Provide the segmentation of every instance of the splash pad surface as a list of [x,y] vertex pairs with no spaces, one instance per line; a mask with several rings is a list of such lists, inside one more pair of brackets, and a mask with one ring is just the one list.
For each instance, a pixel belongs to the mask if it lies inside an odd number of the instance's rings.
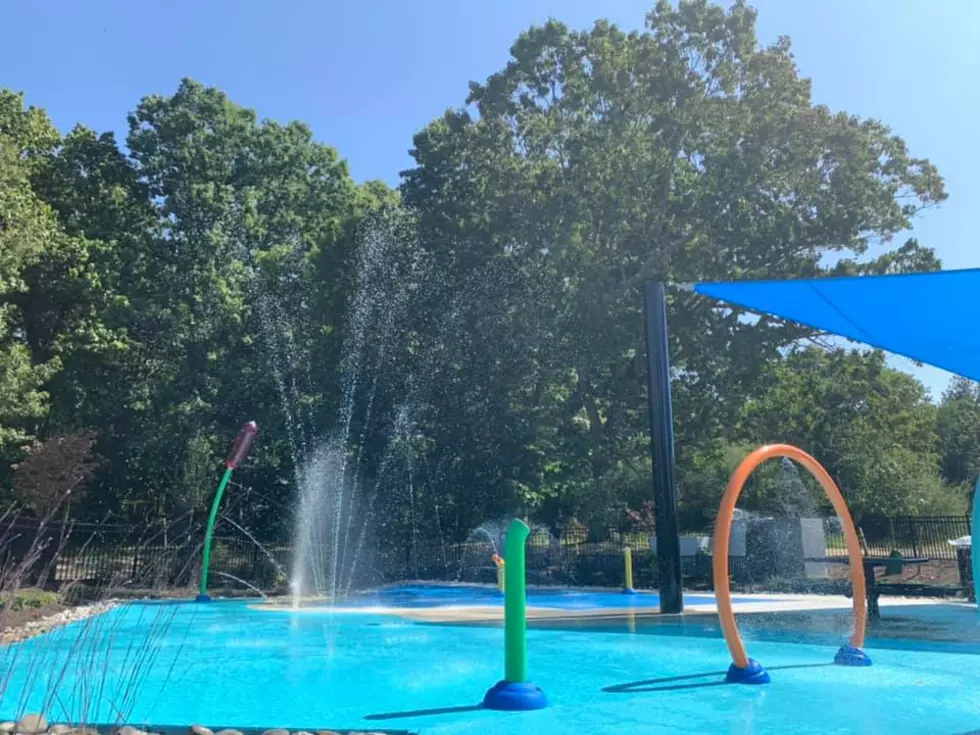
[[[455,607],[502,607],[504,596],[495,587],[487,585],[443,584],[413,584],[388,587],[349,596],[333,605],[326,599],[311,598],[300,601],[299,607],[304,610],[314,610],[329,607],[353,610],[392,608],[398,610]],[[535,587],[528,587],[527,607],[560,610],[631,609],[658,610],[660,600],[655,592],[641,592],[636,595],[625,596],[618,590],[606,590]],[[686,605],[692,607],[714,607],[714,595],[691,593],[684,596]],[[737,596],[736,600],[743,603],[765,602],[775,598],[754,596]],[[289,600],[275,603],[279,607],[293,605]]]
[[[528,645],[531,675],[549,694],[551,707],[535,712],[505,713],[479,709],[482,695],[501,673],[503,641],[499,621],[431,623],[388,612],[334,611],[324,608],[255,610],[256,602],[126,604],[87,624],[76,624],[0,651],[12,676],[0,701],[0,718],[46,705],[52,719],[68,719],[72,709],[88,707],[88,721],[114,722],[112,708],[128,701],[130,722],[182,725],[200,723],[246,728],[335,729],[466,734],[569,732],[612,733],[630,732],[757,733],[895,732],[960,733],[980,727],[980,625],[975,607],[951,604],[885,605],[882,621],[869,631],[868,646],[876,665],[868,671],[831,665],[834,650],[849,634],[847,600],[838,601],[836,609],[812,597],[814,610],[783,609],[777,596],[745,597],[759,608],[782,612],[744,613],[739,621],[756,657],[764,661],[774,680],[764,688],[723,684],[730,659],[713,614],[661,616],[651,610],[592,608],[595,615],[553,608],[548,619],[531,620]],[[108,699],[93,711],[92,688],[82,685],[96,661],[109,661],[102,689]],[[133,650],[153,651],[141,665],[138,693],[127,698],[134,669]],[[624,598],[615,592],[547,592],[561,598],[582,600],[592,595]],[[403,604],[413,587],[386,591]],[[450,598],[449,591],[435,589],[430,594]]]

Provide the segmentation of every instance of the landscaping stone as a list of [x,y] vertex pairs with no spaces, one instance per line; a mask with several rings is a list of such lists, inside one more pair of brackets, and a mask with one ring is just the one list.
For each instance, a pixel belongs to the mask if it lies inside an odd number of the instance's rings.
[[289,731],[285,729],[271,729],[266,731],[261,735],[290,735]]
[[1,723],[0,724],[0,733],[13,733],[16,728],[16,723],[12,721],[6,721]]
[[211,729],[200,725],[194,725],[189,728],[189,735],[214,735]]
[[126,725],[126,726],[119,727],[116,731],[116,735],[146,735],[142,731],[134,727]]
[[225,729],[220,731],[215,735],[245,735],[241,731],[234,729]]
[[62,724],[56,724],[51,726],[50,726],[47,732],[47,735],[66,735],[74,730],[70,726]]
[[[40,619],[28,622],[23,625],[4,629],[0,634],[0,644],[5,644],[24,641],[35,636],[47,633],[66,624],[82,620],[105,612],[116,606],[115,600],[88,605],[74,607]],[[34,731],[29,732],[20,729],[18,721],[16,731],[31,735],[36,735]]]
[[48,730],[48,720],[41,714],[26,714],[17,721],[15,729],[17,733],[21,733],[24,735],[38,735]]

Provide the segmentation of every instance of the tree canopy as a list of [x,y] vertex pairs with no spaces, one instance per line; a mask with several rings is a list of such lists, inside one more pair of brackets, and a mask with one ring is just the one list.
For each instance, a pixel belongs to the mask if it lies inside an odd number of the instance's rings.
[[[147,96],[129,114],[126,141],[79,126],[64,135],[16,93],[0,91],[0,474],[10,500],[49,509],[51,488],[23,475],[47,445],[91,448],[58,473],[88,482],[70,508],[78,518],[141,521],[203,514],[224,452],[241,422],[255,419],[262,432],[234,503],[239,519],[263,533],[286,532],[296,505],[297,469],[323,441],[342,438],[363,483],[386,489],[370,495],[370,509],[393,534],[410,526],[461,538],[483,520],[517,512],[554,526],[576,519],[596,528],[630,524],[649,516],[650,475],[641,292],[645,280],[677,282],[899,272],[939,268],[935,252],[908,235],[918,212],[947,198],[941,174],[883,123],[812,103],[810,80],[798,74],[788,38],[760,46],[752,7],[663,0],[648,13],[643,31],[625,31],[604,20],[578,31],[552,20],[519,35],[507,63],[417,134],[399,188],[353,181],[340,152],[316,140],[307,125],[262,120],[215,89],[184,79],[172,96]],[[820,335],[671,290],[671,348],[682,520],[687,529],[709,526],[727,475],[749,446],[773,439],[798,444],[825,462],[858,514],[961,513],[980,465],[980,399],[975,385],[959,380],[934,404],[918,380],[888,367],[881,353],[820,345]],[[769,510],[778,503],[763,487],[746,502]]]

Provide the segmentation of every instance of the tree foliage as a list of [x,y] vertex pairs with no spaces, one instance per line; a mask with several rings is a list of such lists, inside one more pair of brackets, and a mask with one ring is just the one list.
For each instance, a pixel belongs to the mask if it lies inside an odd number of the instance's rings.
[[44,442],[35,442],[25,448],[26,458],[13,466],[14,474],[12,488],[14,501],[38,518],[47,519],[62,508],[68,515],[71,505],[84,501],[85,485],[98,469],[101,460],[92,453],[95,442],[94,432],[80,432],[73,434],[54,437]]
[[[946,198],[942,180],[930,162],[913,157],[885,125],[811,104],[809,80],[799,77],[786,39],[761,49],[754,34],[755,12],[740,2],[727,11],[703,2],[659,3],[647,17],[646,32],[627,33],[602,20],[587,32],[571,31],[556,20],[525,32],[513,45],[509,64],[482,84],[472,83],[466,110],[451,110],[415,137],[415,167],[404,173],[403,200],[419,212],[424,241],[455,280],[505,267],[515,275],[495,286],[494,303],[501,313],[519,310],[534,341],[512,352],[512,343],[488,342],[500,365],[534,355],[534,369],[516,368],[526,379],[540,381],[533,412],[517,411],[532,427],[523,454],[548,456],[528,501],[574,512],[591,503],[595,512],[622,500],[619,476],[646,463],[646,416],[639,285],[645,280],[690,281],[886,272],[937,267],[933,253],[913,240],[890,247],[918,210]],[[675,292],[671,306],[679,460],[686,473],[707,441],[736,436],[744,402],[752,397],[769,365],[783,361],[782,350],[806,333],[769,319],[747,320],[742,314]],[[867,258],[871,244],[885,246],[882,255]]]
[[980,441],[980,388],[974,383],[965,379],[955,378],[943,396],[939,407],[937,428],[940,450],[940,459],[943,476],[950,482],[958,484],[974,484],[980,474]]
[[[246,472],[255,494],[231,499],[249,525],[268,534],[290,525],[298,467],[320,442],[342,436],[378,522],[394,538],[410,525],[461,537],[483,520],[520,512],[555,526],[578,518],[596,529],[648,520],[650,472],[640,286],[649,278],[674,282],[900,272],[938,268],[934,252],[907,235],[919,211],[946,199],[943,180],[930,161],[914,156],[886,124],[814,104],[785,38],[761,47],[755,35],[756,12],[741,1],[727,8],[688,0],[656,3],[642,30],[627,32],[604,20],[581,32],[554,20],[519,35],[507,63],[414,137],[413,164],[395,192],[379,182],[354,183],[341,156],[301,123],[262,120],[215,89],[185,79],[172,96],[146,96],[129,115],[126,141],[79,126],[63,136],[16,94],[0,92],[0,445],[8,469],[22,446],[48,446],[66,436],[93,436],[102,462],[71,511],[83,517],[142,520],[203,513],[223,453],[242,420],[255,419],[263,431]],[[932,513],[963,510],[966,487],[980,470],[980,398],[972,384],[956,382],[937,407],[915,379],[887,367],[880,353],[806,347],[810,332],[766,317],[751,317],[678,290],[669,293],[682,524],[689,528],[709,525],[727,476],[750,446],[769,440],[795,442],[826,463],[858,513]],[[793,485],[775,469],[766,469],[745,502],[760,511],[779,508],[778,488]]]

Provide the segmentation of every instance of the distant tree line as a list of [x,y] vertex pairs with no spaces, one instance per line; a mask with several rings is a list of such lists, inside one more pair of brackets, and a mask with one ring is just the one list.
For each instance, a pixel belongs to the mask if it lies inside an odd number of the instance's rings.
[[[339,152],[315,140],[307,125],[262,120],[215,89],[185,79],[172,96],[147,96],[129,114],[126,140],[78,126],[63,136],[16,92],[0,92],[0,492],[26,512],[141,523],[205,513],[227,448],[242,421],[256,419],[262,434],[229,499],[240,523],[258,533],[282,532],[296,506],[296,471],[320,441],[342,437],[372,515],[393,531],[410,527],[459,539],[484,519],[519,513],[554,526],[576,520],[598,529],[647,522],[652,512],[640,286],[650,278],[673,282],[906,272],[939,268],[934,251],[905,236],[918,212],[947,198],[942,177],[884,124],[812,104],[810,81],[798,75],[787,38],[761,47],[750,6],[661,1],[647,16],[644,32],[627,32],[604,20],[581,32],[553,21],[520,34],[507,64],[413,137],[413,164],[396,188],[353,181]],[[791,441],[818,457],[838,481],[857,515],[962,513],[980,466],[980,395],[975,385],[957,379],[936,404],[914,377],[887,367],[882,353],[827,346],[818,334],[773,319],[752,317],[685,292],[670,291],[671,345],[682,522],[689,529],[709,526],[728,475],[749,448],[766,441]],[[777,513],[783,506],[777,472],[762,473],[744,501],[751,509]]]

